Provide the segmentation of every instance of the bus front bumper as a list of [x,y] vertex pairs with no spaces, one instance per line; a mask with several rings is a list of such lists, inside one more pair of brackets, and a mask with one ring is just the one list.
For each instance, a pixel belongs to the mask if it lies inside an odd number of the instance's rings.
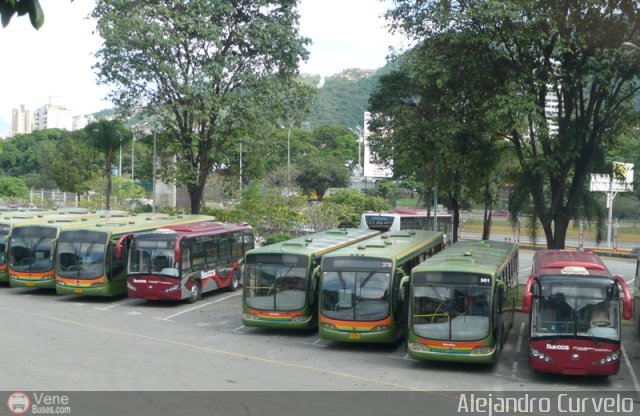
[[49,277],[34,279],[26,278],[22,278],[15,275],[11,276],[9,281],[11,287],[41,288],[48,289],[55,289],[55,281],[53,276]]

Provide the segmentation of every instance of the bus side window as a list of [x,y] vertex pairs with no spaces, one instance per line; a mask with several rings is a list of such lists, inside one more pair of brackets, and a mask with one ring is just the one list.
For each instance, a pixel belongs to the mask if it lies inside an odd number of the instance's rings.
[[244,252],[243,249],[243,236],[241,235],[237,235],[230,237],[231,239],[231,249],[232,261],[236,261],[241,258]]
[[188,246],[183,246],[182,249],[182,258],[181,260],[183,273],[186,273],[192,270],[191,258],[190,251],[190,247]]
[[223,265],[231,265],[232,261],[232,255],[231,244],[232,236],[223,236],[219,239],[218,252],[218,264]]
[[245,252],[251,249],[255,248],[255,244],[253,235],[252,234],[248,234],[243,236],[243,238],[244,252]]

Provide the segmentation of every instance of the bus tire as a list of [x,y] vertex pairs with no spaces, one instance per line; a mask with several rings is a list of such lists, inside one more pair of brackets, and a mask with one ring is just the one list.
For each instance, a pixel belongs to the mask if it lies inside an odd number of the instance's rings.
[[194,303],[201,297],[202,291],[201,285],[199,281],[194,281],[194,282],[191,289],[189,298],[187,299],[188,303]]
[[237,270],[232,274],[231,281],[228,287],[228,291],[229,291],[233,292],[238,290],[240,286],[240,275],[238,270]]

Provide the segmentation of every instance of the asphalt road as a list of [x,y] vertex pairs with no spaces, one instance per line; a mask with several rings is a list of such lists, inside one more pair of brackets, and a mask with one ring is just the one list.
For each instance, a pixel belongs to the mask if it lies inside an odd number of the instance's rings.
[[[623,327],[623,359],[619,374],[606,378],[565,377],[535,374],[528,368],[527,353],[528,349],[526,316],[519,313],[497,365],[487,366],[418,362],[407,357],[402,344],[388,346],[343,344],[320,340],[315,332],[286,332],[243,327],[240,319],[241,293],[220,292],[207,295],[196,304],[152,302],[126,298],[106,299],[56,295],[51,291],[0,287],[0,375],[0,391],[120,391],[267,392],[430,392],[428,397],[448,408],[459,399],[459,392],[497,392],[501,391],[566,392],[598,391],[603,394],[631,393],[640,404],[640,342],[635,330],[629,325]],[[630,259],[604,259],[613,272],[630,276],[636,265]],[[520,280],[525,281],[530,269],[532,252],[522,251],[520,255]],[[378,403],[378,395],[369,403]],[[379,403],[372,410],[383,409]]]

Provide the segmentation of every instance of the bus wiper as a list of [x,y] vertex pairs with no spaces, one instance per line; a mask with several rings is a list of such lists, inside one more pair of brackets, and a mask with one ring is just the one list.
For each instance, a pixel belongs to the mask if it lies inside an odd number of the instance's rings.
[[346,281],[343,276],[341,271],[339,269],[337,272],[339,278],[340,284],[342,289],[345,290],[347,289],[346,285]]
[[362,288],[366,285],[376,272],[377,271],[373,270],[371,271],[370,271],[366,278],[362,280],[361,285],[360,283],[360,288]]
[[590,327],[588,330],[587,328],[587,332],[591,338],[597,348],[598,347],[600,346],[600,342],[598,338],[594,335]]
[[438,300],[444,301],[445,300],[439,293],[436,286],[432,283],[426,283],[426,286],[431,287],[436,296],[437,296]]

